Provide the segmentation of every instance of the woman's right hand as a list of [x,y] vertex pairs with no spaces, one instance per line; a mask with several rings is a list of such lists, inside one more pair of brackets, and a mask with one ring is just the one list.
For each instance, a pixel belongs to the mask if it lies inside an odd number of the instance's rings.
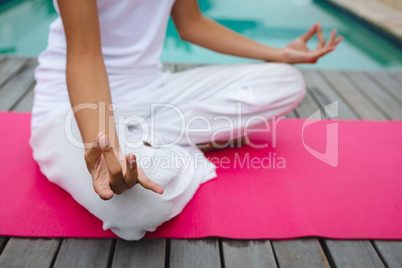
[[126,190],[131,188],[138,183],[146,189],[154,191],[155,193],[162,194],[164,190],[161,186],[147,177],[140,167],[137,166],[136,159],[134,154],[129,154],[125,156],[121,153],[114,150],[110,145],[108,137],[103,133],[99,133],[91,148],[86,151],[85,158],[88,170],[92,176],[94,191],[104,200],[108,200],[112,198],[114,194],[121,194]]

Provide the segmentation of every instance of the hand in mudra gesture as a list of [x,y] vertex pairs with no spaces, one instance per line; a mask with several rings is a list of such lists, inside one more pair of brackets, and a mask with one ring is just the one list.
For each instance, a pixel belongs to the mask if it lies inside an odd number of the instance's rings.
[[[331,35],[327,42],[326,42],[322,32],[321,24],[316,23],[305,33],[297,38],[291,42],[283,49],[285,61],[289,63],[316,63],[319,58],[334,50],[339,43],[343,40],[343,37],[341,36],[336,37],[337,33],[336,29],[332,30]],[[309,50],[307,46],[307,42],[313,35],[317,34],[318,44],[315,50]]]
[[114,193],[119,194],[123,193],[126,190],[131,188],[138,183],[146,189],[154,191],[155,193],[162,194],[164,190],[161,186],[147,177],[141,168],[137,166],[136,159],[134,154],[129,154],[125,156],[121,153],[114,150],[110,145],[108,137],[104,133],[99,133],[91,148],[85,153],[85,159],[88,170],[92,176],[94,191],[104,200],[108,200],[113,197]]

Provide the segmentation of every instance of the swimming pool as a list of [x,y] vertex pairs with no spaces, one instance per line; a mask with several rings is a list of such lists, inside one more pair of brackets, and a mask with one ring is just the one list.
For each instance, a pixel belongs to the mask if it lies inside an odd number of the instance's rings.
[[[199,0],[200,7],[205,15],[244,35],[262,43],[276,47],[282,47],[305,31],[314,23],[318,21],[322,23],[324,34],[327,38],[332,28],[336,28],[345,38],[335,52],[322,58],[316,65],[299,65],[303,67],[315,67],[329,69],[350,69],[383,70],[387,69],[402,70],[402,54],[399,48],[358,23],[344,16],[323,7],[311,0],[283,0],[279,1],[269,0]],[[0,6],[0,53],[8,53],[20,55],[37,56],[46,46],[48,27],[57,16],[53,8],[51,0],[12,0],[9,4]],[[194,63],[234,63],[247,62],[252,60],[228,56],[213,52],[180,40],[171,20],[170,19],[161,60],[167,62]],[[313,38],[308,45],[312,48],[316,46],[317,40]]]

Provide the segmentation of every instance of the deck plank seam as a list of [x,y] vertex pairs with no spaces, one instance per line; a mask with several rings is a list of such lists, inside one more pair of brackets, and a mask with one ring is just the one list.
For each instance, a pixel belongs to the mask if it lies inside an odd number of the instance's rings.
[[55,264],[60,250],[64,239],[62,238],[58,240],[60,241],[59,242],[57,248],[51,261],[49,265],[50,268],[54,267],[54,263]]
[[295,114],[296,118],[300,118],[300,116],[296,110],[293,110],[294,114]]
[[0,258],[1,256],[1,255],[3,251],[7,245],[8,241],[9,241],[10,237],[3,237],[5,238],[1,245],[0,246]]
[[224,252],[222,242],[222,238],[221,238],[219,239],[218,240],[218,247],[220,260],[221,268],[225,268],[227,266],[225,265]]
[[369,239],[370,243],[379,257],[382,262],[386,268],[390,267],[389,266],[384,257],[381,253],[381,252],[378,248],[374,242],[374,240],[370,240]]
[[277,268],[280,268],[280,266],[277,254],[272,240],[268,240],[272,250],[275,262]]
[[116,249],[117,239],[113,239],[112,242],[109,252],[109,256],[108,257],[106,266],[107,268],[111,268],[113,265],[113,261],[116,253]]
[[324,253],[327,261],[330,266],[330,267],[335,268],[337,267],[333,257],[330,250],[329,249],[326,243],[326,238],[322,237],[318,237],[318,240],[320,244],[320,246]]
[[165,259],[164,268],[169,268],[170,266],[170,255],[171,243],[171,239],[165,239]]
[[325,253],[324,250],[321,245],[320,237],[312,237],[315,238],[315,242],[316,241],[319,252],[324,263],[327,268],[331,268],[331,266],[329,262],[328,258]]

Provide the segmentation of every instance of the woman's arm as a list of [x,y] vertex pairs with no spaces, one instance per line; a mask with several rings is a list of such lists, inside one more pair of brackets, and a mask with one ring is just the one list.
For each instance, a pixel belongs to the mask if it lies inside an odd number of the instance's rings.
[[[179,33],[180,37],[184,40],[211,50],[225,54],[236,56],[275,62],[302,63],[302,62],[313,63],[320,57],[335,49],[336,45],[342,40],[342,37],[335,38],[337,31],[333,31],[330,39],[326,45],[321,29],[320,25],[316,24],[307,32],[288,45],[287,47],[282,49],[270,47],[252,40],[235,32],[212,20],[203,16],[199,9],[197,0],[176,0],[171,12],[172,18]],[[319,44],[316,50],[312,51],[308,51],[306,43],[316,32],[319,39]],[[300,41],[304,43],[300,47]],[[296,41],[297,46],[293,45]]]
[[[73,108],[80,105],[84,108],[75,112],[75,117],[79,127],[83,140],[87,144],[92,144],[99,132],[106,133],[109,137],[111,145],[115,150],[118,150],[118,142],[114,123],[113,112],[108,109],[112,102],[108,79],[102,53],[98,15],[96,0],[58,0],[60,12],[64,27],[67,43],[67,60],[66,73],[67,85],[70,101]],[[87,104],[95,104],[97,108],[84,107]]]
[[118,139],[115,127],[113,110],[109,108],[112,103],[110,88],[102,53],[98,13],[96,0],[58,0],[58,3],[67,41],[67,57],[66,76],[68,92],[72,108],[76,109],[75,117],[86,147],[85,159],[88,170],[92,175],[94,190],[104,200],[111,199],[114,193],[119,194],[139,183],[145,188],[161,194],[164,190],[161,186],[149,179],[136,164],[134,153],[125,156],[120,153]]

